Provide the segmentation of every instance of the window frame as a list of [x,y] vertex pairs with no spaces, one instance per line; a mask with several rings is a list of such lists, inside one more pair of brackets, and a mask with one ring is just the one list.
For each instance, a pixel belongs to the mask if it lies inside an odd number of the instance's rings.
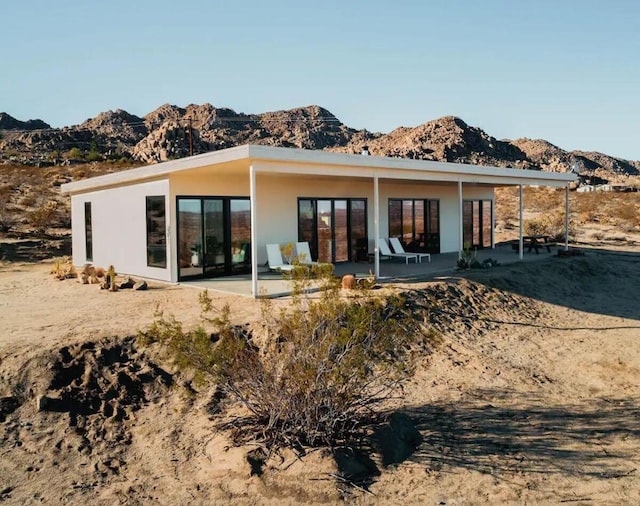
[[[440,253],[440,199],[434,198],[389,197],[387,203],[388,215],[388,237],[397,237],[400,241],[404,242],[405,236],[405,230],[408,224],[412,232],[412,241],[418,241],[421,233],[425,242],[425,246],[420,248],[416,251],[428,251],[431,253]],[[422,223],[424,231],[418,231],[416,228],[416,202],[422,203]],[[405,223],[405,211],[410,201],[411,217],[409,223]],[[434,236],[437,243],[430,247],[428,242],[429,236]],[[432,225],[434,225],[434,212],[436,217],[435,222],[436,230],[432,230]],[[399,223],[394,222],[393,217],[399,219]]]
[[[165,195],[157,195],[153,196],[145,196],[146,240],[147,266],[157,268],[167,268],[167,232],[166,228],[167,220],[166,210],[167,208]],[[157,243],[152,240],[151,235],[154,231],[151,226],[153,222],[150,212],[154,203],[158,204],[162,202],[162,221],[158,224],[158,228],[163,230],[161,242]],[[162,255],[160,260],[156,261],[154,260],[159,257],[158,253]]]
[[93,241],[92,218],[92,203],[89,201],[84,201],[84,220],[85,242],[85,256],[86,262],[93,262]]

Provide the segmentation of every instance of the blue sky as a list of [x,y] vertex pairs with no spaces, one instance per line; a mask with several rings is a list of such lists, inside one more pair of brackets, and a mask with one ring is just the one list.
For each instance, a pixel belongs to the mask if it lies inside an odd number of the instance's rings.
[[173,1],[2,0],[0,4],[0,109],[22,120],[40,118],[57,127],[79,123],[106,110],[120,108],[141,116],[166,102],[182,106],[207,102],[241,112],[262,112],[315,104],[327,108],[348,126],[386,132],[400,126],[414,126],[444,115],[455,115],[499,138],[544,138],[566,149],[594,150],[629,159],[640,160],[640,1],[557,0],[553,1],[483,0],[364,1],[352,0],[293,1],[211,0]]

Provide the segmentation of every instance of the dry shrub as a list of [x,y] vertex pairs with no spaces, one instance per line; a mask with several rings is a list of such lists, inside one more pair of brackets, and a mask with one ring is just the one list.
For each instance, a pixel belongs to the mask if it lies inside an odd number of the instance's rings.
[[13,185],[7,184],[3,184],[1,185],[0,186],[0,205],[8,203],[12,194],[14,190],[14,189]]
[[57,214],[57,203],[54,201],[49,201],[49,202],[28,214],[29,224],[39,232],[44,232],[46,228],[53,225]]
[[69,279],[78,277],[77,271],[73,265],[70,257],[65,259],[56,261],[50,272],[56,279],[61,280]]
[[[264,301],[262,325],[265,336],[262,347],[246,328],[232,325],[228,306],[215,318],[207,320],[217,327],[213,339],[202,326],[188,333],[174,317],[166,318],[160,314],[153,325],[138,335],[143,343],[158,341],[163,342],[177,366],[195,371],[198,379],[211,378],[229,399],[241,403],[251,414],[234,425],[235,434],[239,440],[257,438],[272,447],[334,445],[345,443],[375,417],[380,404],[398,392],[399,385],[413,373],[412,346],[417,343],[429,346],[435,342],[435,333],[426,331],[410,311],[400,295],[379,299],[366,292],[354,299],[346,300],[340,297],[335,282],[331,281],[319,297],[312,300],[301,292],[294,295],[292,304],[287,310],[275,311],[268,301]],[[200,301],[205,314],[211,310],[211,300],[204,291]]]
[[11,231],[15,227],[18,222],[18,217],[14,214],[10,212],[5,208],[0,211],[0,232],[6,233]]
[[617,206],[611,210],[610,216],[623,222],[632,228],[640,225],[640,211],[635,203],[631,202],[620,202],[618,206]]
[[[563,241],[565,236],[565,214],[557,211],[535,219],[528,220],[524,222],[524,233],[527,235],[541,235],[548,236],[551,241]],[[576,227],[574,221],[570,219],[569,226],[569,238],[575,238],[576,234]]]
[[539,212],[551,212],[558,209],[563,205],[564,199],[564,189],[548,188],[526,188],[524,191],[524,204],[526,209]]
[[35,206],[37,202],[37,198],[33,195],[29,194],[24,196],[19,200],[19,204],[25,207],[31,207]]

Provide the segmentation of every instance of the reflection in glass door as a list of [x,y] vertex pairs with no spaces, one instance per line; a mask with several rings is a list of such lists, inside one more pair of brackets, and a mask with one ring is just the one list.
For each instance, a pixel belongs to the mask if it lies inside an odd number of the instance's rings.
[[389,199],[389,237],[394,237],[399,239],[407,251],[420,252],[439,253],[440,249],[439,222],[439,201],[431,199]]
[[298,240],[309,242],[312,259],[327,263],[345,262],[350,260],[367,259],[367,251],[368,245],[367,234],[366,199],[325,199],[299,198],[298,203]]
[[349,260],[348,220],[347,213],[347,200],[335,200],[334,203],[334,262],[345,262]]
[[317,230],[316,228],[318,245],[318,262],[331,263],[332,261],[332,228],[333,228],[331,207],[332,209],[332,202],[329,200],[318,200],[317,203]]
[[179,199],[177,208],[178,218],[179,242],[178,240],[179,274],[181,278],[185,277],[196,276],[202,274],[202,232],[201,203],[201,199]]
[[250,215],[250,200],[245,198],[215,197],[204,197],[200,198],[177,198],[178,225],[179,278],[210,277],[249,272],[251,268],[250,255],[251,228]]
[[230,202],[230,250],[231,270],[234,272],[246,272],[250,271],[251,262],[250,257],[251,232],[250,201],[247,199],[231,199]]
[[480,248],[492,246],[492,200],[470,200],[463,202],[463,244],[464,248]]
[[205,276],[220,273],[224,273],[226,261],[224,248],[225,240],[224,214],[223,199],[203,199],[204,213],[204,245],[203,264]]

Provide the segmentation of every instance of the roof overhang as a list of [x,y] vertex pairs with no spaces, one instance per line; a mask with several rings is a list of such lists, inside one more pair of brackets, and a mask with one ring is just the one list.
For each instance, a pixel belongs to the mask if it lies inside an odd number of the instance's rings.
[[535,185],[562,187],[576,180],[576,174],[568,174],[433,161],[339,153],[325,151],[252,145],[240,146],[128,170],[64,184],[60,190],[65,194],[74,194],[141,182],[168,178],[170,174],[209,167],[215,172],[216,166],[240,165],[247,169],[252,165],[257,172],[342,177],[372,178],[377,175],[379,179],[444,182],[458,182],[498,186]]

